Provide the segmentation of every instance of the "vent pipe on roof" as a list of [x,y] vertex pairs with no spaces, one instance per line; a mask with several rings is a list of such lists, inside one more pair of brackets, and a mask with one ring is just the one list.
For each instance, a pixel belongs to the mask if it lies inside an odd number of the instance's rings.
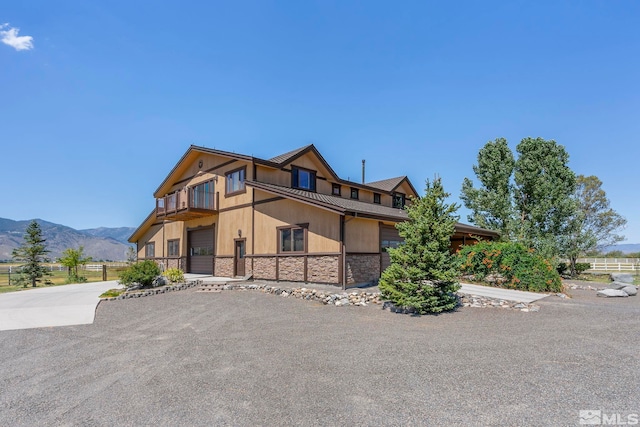
[[362,184],[365,184],[365,159],[363,159],[362,162]]

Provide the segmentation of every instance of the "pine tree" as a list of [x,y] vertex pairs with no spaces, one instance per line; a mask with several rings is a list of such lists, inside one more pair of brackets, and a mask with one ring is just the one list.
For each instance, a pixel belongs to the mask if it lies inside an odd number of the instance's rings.
[[43,238],[41,228],[34,219],[27,228],[24,237],[24,243],[19,247],[12,251],[13,260],[24,263],[20,266],[21,274],[24,279],[24,287],[26,287],[27,283],[31,283],[32,287],[36,287],[43,277],[52,275],[43,264],[51,261],[46,255],[50,252],[46,248],[46,239]]
[[455,204],[446,204],[445,199],[450,195],[444,191],[440,178],[431,183],[427,180],[425,195],[420,198],[414,198],[406,208],[409,220],[395,225],[405,242],[397,248],[389,248],[391,264],[382,274],[379,284],[382,297],[401,307],[411,307],[421,314],[436,313],[453,310],[457,305],[455,293],[459,288],[456,278],[457,274],[453,257],[450,252],[450,239],[453,234],[458,217],[454,214],[459,207]]

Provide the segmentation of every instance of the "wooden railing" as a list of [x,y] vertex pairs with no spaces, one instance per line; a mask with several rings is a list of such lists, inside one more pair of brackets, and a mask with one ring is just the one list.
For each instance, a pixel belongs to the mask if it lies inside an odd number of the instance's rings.
[[217,210],[217,194],[211,191],[207,192],[189,187],[176,191],[156,200],[156,216],[159,217],[185,216],[194,217],[209,215]]

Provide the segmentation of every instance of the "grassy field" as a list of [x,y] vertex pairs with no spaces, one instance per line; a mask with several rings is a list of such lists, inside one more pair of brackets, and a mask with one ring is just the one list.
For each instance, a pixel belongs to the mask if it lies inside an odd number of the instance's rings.
[[[10,292],[30,289],[34,289],[30,286],[24,289],[22,286],[16,286],[12,283],[17,277],[15,270],[18,264],[0,264],[0,293]],[[44,278],[52,281],[54,286],[67,284],[68,273],[66,269],[60,270],[57,264],[49,265],[51,276]],[[120,274],[124,269],[121,264],[113,265],[109,263],[104,263],[107,267],[107,280],[117,280]],[[102,271],[79,270],[79,275],[87,278],[87,282],[92,282],[103,281]],[[9,266],[11,266],[14,273],[11,274],[11,286],[9,283]],[[37,287],[44,287],[45,285],[41,283]]]

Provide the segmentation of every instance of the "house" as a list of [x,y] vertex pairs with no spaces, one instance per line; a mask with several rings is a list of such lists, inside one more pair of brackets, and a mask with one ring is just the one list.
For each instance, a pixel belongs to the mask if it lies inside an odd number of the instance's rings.
[[[254,279],[323,283],[343,286],[377,280],[390,261],[386,249],[402,243],[394,224],[407,219],[404,206],[417,192],[406,176],[362,184],[341,179],[312,144],[269,159],[265,159],[192,145],[178,162],[154,193],[156,207],[130,237],[129,241],[137,245],[138,259],[150,259],[163,264],[165,268],[177,267],[187,272],[227,277],[254,275]],[[457,223],[455,234],[452,238],[452,250],[476,236],[494,238],[495,232]]]

